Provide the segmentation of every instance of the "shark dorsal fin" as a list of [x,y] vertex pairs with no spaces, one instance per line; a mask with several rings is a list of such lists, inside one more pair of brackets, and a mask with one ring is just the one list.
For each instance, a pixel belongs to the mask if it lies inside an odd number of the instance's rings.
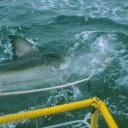
[[9,37],[11,41],[13,48],[14,53],[17,58],[22,57],[32,52],[33,50],[33,46],[32,42],[27,39],[24,38],[19,36],[14,35],[10,35]]

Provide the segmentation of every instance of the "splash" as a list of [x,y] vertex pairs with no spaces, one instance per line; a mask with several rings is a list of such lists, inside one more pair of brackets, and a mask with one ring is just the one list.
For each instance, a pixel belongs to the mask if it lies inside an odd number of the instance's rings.
[[61,65],[61,69],[70,71],[71,74],[79,74],[83,76],[85,75],[92,76],[98,74],[104,70],[110,63],[112,59],[116,56],[114,43],[115,43],[117,39],[115,34],[102,33],[94,32],[81,32],[80,34],[76,34],[74,37],[72,46],[69,49],[67,56],[65,59],[65,63]]

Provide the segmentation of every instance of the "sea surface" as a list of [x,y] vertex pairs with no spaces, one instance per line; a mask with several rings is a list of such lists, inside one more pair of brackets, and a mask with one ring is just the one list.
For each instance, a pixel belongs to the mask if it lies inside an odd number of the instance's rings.
[[[90,98],[95,96],[106,102],[108,108],[120,128],[128,128],[128,0],[55,0],[0,0],[0,63],[7,59],[12,59],[12,46],[9,41],[9,35],[15,35],[22,36],[27,39],[31,40],[34,44],[39,46],[48,53],[56,53],[61,57],[63,61],[57,69],[53,69],[48,78],[41,84],[40,88],[56,86],[84,79],[87,77],[91,76],[91,78],[88,82],[84,82],[64,89],[55,90],[44,92],[23,95],[5,96],[0,98],[0,115],[5,115],[11,113],[20,112],[44,107],[53,106],[59,104],[72,102]],[[39,118],[20,121],[2,125],[0,125],[0,128],[43,128],[43,127],[75,120],[82,120],[88,115],[92,108],[82,109]],[[103,118],[100,114],[99,123],[99,127],[104,128],[108,127]],[[66,126],[63,128],[74,128],[83,127],[79,125],[75,126]],[[30,89],[37,89],[35,84],[34,86],[30,86]],[[25,90],[24,86],[21,90]]]

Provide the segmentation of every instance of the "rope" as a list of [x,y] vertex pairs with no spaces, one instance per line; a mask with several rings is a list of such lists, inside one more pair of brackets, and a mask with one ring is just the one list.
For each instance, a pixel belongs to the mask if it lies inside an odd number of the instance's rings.
[[28,94],[32,93],[41,92],[49,91],[57,89],[64,88],[74,85],[87,81],[92,78],[90,77],[87,78],[73,82],[62,85],[52,87],[39,89],[29,90],[22,91],[10,92],[4,93],[0,93],[0,96],[8,96],[17,95]]
[[98,99],[96,99],[96,100],[92,105],[94,108],[95,106],[95,111],[96,112],[92,113],[91,118],[91,127],[89,128],[98,128],[98,115],[99,111],[100,111],[106,122],[109,128],[118,128],[118,127],[115,121],[109,111],[105,103],[105,102],[102,101]]
[[99,110],[97,108],[94,113],[91,114],[91,119],[90,128],[98,128],[98,120]]
[[118,128],[118,127],[112,116],[107,108],[106,104],[104,103],[106,102],[100,101],[98,102],[98,106],[97,106],[100,110],[103,116],[109,127],[110,128]]
[[96,99],[96,97],[90,99],[79,101],[78,101],[66,104],[59,105],[45,108],[34,110],[24,112],[12,114],[1,116],[0,117],[0,124],[8,123],[11,122],[25,119],[34,118],[35,118],[48,115],[54,114],[66,111],[68,111],[72,110],[86,107],[91,106]]
[[24,112],[11,114],[7,115],[0,116],[0,124],[3,124],[11,122],[25,119],[34,118],[35,118],[48,115],[54,114],[66,111],[74,110],[75,109],[82,108],[86,107],[91,106],[95,107],[96,110],[93,114],[92,112],[91,121],[91,128],[97,128],[98,124],[98,117],[99,111],[100,111],[108,125],[109,128],[118,128],[118,127],[112,116],[106,106],[104,102],[100,100],[99,100],[95,97],[90,99],[79,101],[78,101],[66,104],[59,105],[50,107],[44,108],[33,110],[28,111]]

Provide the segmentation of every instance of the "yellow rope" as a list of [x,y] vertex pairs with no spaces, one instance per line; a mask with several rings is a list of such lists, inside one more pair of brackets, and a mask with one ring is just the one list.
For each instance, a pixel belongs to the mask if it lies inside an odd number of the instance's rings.
[[33,118],[37,118],[37,117],[49,115],[61,112],[72,110],[85,107],[92,106],[96,109],[95,110],[93,114],[92,112],[91,119],[91,127],[89,128],[98,128],[98,114],[100,110],[109,127],[110,128],[118,128],[118,127],[115,122],[107,108],[104,102],[100,100],[99,100],[95,97],[87,100],[86,100],[75,102],[70,103],[56,106],[45,108],[34,110],[24,112],[20,113],[12,114],[8,115],[0,116],[0,124],[16,121],[24,119]]
[[98,118],[99,110],[97,108],[94,113],[91,114],[91,121],[90,128],[98,128]]
[[34,118],[47,115],[53,114],[65,111],[67,111],[71,110],[85,107],[89,106],[93,105],[92,104],[96,99],[95,97],[87,100],[86,100],[75,102],[67,104],[55,106],[47,108],[43,108],[41,109],[29,111],[20,113],[13,114],[2,116],[0,118],[0,124],[5,123],[11,122],[24,119],[30,118]]
[[104,102],[102,101],[100,101],[98,102],[99,106],[98,106],[103,116],[109,127],[110,128],[118,128],[118,127],[110,113],[107,108]]

